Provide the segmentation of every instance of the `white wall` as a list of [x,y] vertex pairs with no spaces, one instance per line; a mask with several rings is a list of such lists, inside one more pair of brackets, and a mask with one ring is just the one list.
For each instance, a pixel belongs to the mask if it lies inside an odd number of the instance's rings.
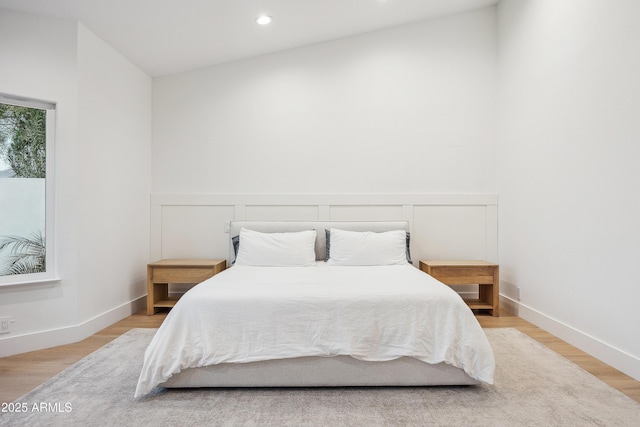
[[520,289],[520,301],[512,301],[521,315],[640,380],[640,309],[640,280],[637,269],[640,252],[640,167],[640,102],[640,25],[640,2],[633,0],[600,1],[502,0],[498,7],[500,88],[502,96],[499,129],[500,256],[503,293],[514,299]]
[[[56,140],[55,155],[57,272],[62,281],[0,287],[0,315],[15,317],[14,332],[0,337],[0,356],[79,340],[129,314],[136,306],[135,301],[146,293],[143,282],[148,252],[150,169],[150,79],[106,46],[77,22],[10,12],[0,9],[0,92],[54,102],[56,106]],[[113,104],[116,98],[126,104]]]
[[153,193],[495,193],[495,15],[493,7],[473,12],[314,45],[180,74],[153,79]]
[[78,184],[78,247],[84,249],[78,253],[79,307],[79,318],[84,321],[146,295],[146,266],[148,262],[151,171],[151,79],[131,63],[83,26],[78,27],[78,108],[79,126],[78,131],[81,180]]

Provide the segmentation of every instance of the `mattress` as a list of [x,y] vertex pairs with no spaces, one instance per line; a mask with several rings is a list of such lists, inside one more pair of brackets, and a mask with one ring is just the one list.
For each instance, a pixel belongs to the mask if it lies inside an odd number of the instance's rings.
[[189,290],[170,312],[147,348],[135,394],[138,398],[185,369],[224,364],[241,364],[273,360],[344,356],[371,362],[391,361],[406,357],[428,364],[445,364],[461,369],[471,378],[492,384],[495,365],[492,349],[474,315],[458,294],[445,285],[408,264],[385,266],[327,266],[323,261],[308,267],[268,267],[234,266]]

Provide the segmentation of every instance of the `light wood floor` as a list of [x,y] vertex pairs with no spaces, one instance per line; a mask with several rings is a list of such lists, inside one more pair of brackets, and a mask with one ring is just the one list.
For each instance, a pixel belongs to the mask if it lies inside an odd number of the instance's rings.
[[[0,402],[12,402],[53,376],[122,334],[133,328],[157,328],[162,322],[167,314],[158,314],[148,317],[143,311],[117,323],[78,343],[23,354],[0,359]],[[573,362],[603,381],[640,403],[640,382],[627,376],[524,320],[509,313],[502,311],[499,318],[480,314],[476,316],[483,328],[497,328],[514,327]]]

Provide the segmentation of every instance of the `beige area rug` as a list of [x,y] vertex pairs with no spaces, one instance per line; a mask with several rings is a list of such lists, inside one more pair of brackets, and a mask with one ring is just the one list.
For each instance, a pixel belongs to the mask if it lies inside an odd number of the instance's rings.
[[133,398],[143,353],[156,329],[134,329],[88,356],[10,405],[3,404],[0,420],[0,426],[186,426],[215,425],[238,426],[557,426],[640,426],[640,404],[600,381],[582,369],[516,330],[506,329],[485,329],[495,353],[497,366],[494,385],[450,387],[436,387],[233,389],[157,390],[139,401]]

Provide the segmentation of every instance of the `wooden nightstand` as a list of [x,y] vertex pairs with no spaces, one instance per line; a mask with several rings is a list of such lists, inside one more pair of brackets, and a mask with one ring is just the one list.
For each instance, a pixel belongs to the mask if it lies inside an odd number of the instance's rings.
[[170,308],[174,306],[178,299],[169,297],[168,290],[169,283],[180,284],[197,284],[209,278],[222,271],[226,268],[226,260],[210,259],[165,259],[148,264],[147,269],[147,315],[153,315],[157,308],[166,307]]
[[465,300],[471,309],[480,309],[487,310],[494,316],[499,316],[499,265],[484,261],[448,260],[428,260],[419,262],[420,269],[442,282],[449,285],[472,284],[478,284],[478,299],[469,300]]

